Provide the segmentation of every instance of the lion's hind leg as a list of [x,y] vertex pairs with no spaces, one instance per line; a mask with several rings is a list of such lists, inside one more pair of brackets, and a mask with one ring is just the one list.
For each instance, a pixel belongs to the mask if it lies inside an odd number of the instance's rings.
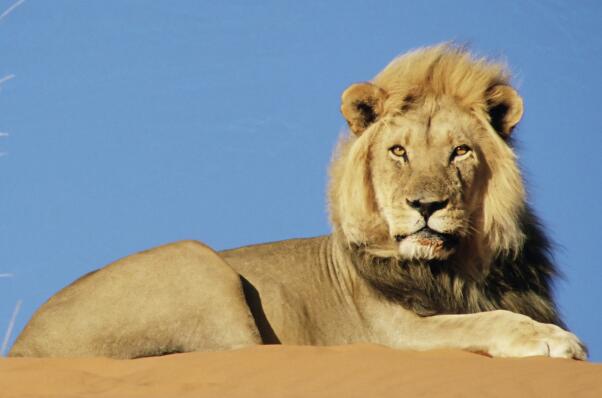
[[165,354],[177,352],[221,350],[262,343],[259,333],[245,299],[239,275],[212,250],[199,242],[183,241],[156,248],[124,258],[72,284],[55,295],[39,309],[17,340],[10,355],[15,356],[104,356],[118,358],[132,358]]

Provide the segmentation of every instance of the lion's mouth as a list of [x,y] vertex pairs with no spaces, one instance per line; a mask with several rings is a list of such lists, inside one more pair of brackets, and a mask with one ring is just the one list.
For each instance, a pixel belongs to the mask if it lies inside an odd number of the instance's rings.
[[414,242],[424,246],[430,246],[436,248],[449,250],[454,248],[458,243],[458,238],[456,235],[438,232],[428,227],[425,227],[409,235],[395,235],[395,241],[400,242],[407,238],[411,238]]

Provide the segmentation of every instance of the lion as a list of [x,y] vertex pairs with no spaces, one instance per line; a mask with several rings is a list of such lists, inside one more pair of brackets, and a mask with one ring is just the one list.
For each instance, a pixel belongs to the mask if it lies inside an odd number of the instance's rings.
[[395,59],[370,82],[352,84],[342,95],[341,111],[350,128],[342,137],[332,159],[328,197],[332,231],[331,235],[281,241],[216,252],[198,241],[180,241],[132,255],[82,277],[53,296],[37,311],[21,333],[9,354],[14,357],[95,356],[135,358],[183,352],[225,350],[259,344],[338,345],[367,341],[399,349],[461,349],[497,357],[548,356],[586,360],[586,348],[575,335],[565,330],[552,298],[552,281],[556,274],[545,233],[526,202],[525,189],[512,144],[512,133],[523,114],[523,101],[510,82],[510,74],[503,64],[472,55],[468,50],[450,43],[415,50]]

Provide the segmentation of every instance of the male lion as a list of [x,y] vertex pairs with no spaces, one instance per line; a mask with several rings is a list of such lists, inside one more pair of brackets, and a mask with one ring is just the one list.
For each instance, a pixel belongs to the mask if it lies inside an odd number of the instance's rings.
[[509,136],[524,112],[521,98],[509,84],[509,75],[501,65],[471,56],[466,50],[450,45],[440,45],[411,52],[394,60],[370,83],[353,84],[343,93],[341,109],[353,133],[341,141],[332,163],[329,197],[333,234],[326,236],[263,244],[218,252],[196,241],[177,242],[132,255],[89,274],[57,293],[37,311],[14,345],[10,356],[100,356],[132,358],[190,351],[219,350],[264,343],[331,345],[368,341],[402,349],[457,348],[501,357],[545,356],[586,359],[586,351],[576,336],[564,330],[552,300],[550,282],[555,273],[546,238],[525,201],[525,191]]

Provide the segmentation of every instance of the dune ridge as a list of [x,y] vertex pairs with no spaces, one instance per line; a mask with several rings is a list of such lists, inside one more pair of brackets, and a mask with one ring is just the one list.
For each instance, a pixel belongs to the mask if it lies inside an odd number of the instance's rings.
[[498,397],[602,397],[602,365],[585,362],[537,357],[521,359],[497,359],[461,351],[441,350],[424,352],[396,350],[372,344],[358,344],[346,346],[326,347],[298,346],[259,346],[224,352],[210,352],[190,353],[132,360],[115,360],[103,358],[43,358],[5,358],[0,361],[0,396],[5,398],[20,397],[149,397],[397,397],[402,396],[421,397],[453,396]]

